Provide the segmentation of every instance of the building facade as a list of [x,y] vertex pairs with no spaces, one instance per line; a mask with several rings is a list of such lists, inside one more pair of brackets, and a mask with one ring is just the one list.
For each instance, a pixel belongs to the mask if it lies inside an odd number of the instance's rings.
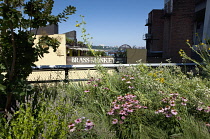
[[[149,14],[148,21],[150,21],[150,24],[146,24],[148,27],[148,32],[149,36],[145,39],[148,52],[148,62],[154,62],[155,57],[157,62],[164,62],[164,60],[170,58],[172,62],[182,62],[182,58],[179,55],[179,50],[182,49],[186,52],[188,56],[193,56],[193,53],[189,46],[186,44],[186,40],[189,40],[191,45],[197,44],[203,42],[205,43],[210,37],[210,0],[164,0],[164,10],[153,10]],[[159,54],[159,59],[156,59],[158,50],[162,55]],[[155,38],[156,34],[159,34],[158,39],[156,39],[157,42],[155,43]],[[155,29],[158,27],[159,31]],[[151,36],[151,39],[147,38]],[[162,11],[162,16],[161,13],[160,11]]]
[[39,27],[41,28],[31,30],[31,32],[35,34],[36,35],[51,35],[58,34],[58,25],[52,24],[53,25],[48,25],[45,27]]

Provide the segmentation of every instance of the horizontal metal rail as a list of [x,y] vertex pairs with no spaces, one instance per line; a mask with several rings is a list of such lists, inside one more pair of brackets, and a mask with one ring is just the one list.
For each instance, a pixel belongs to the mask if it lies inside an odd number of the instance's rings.
[[[99,65],[94,64],[89,64],[87,65],[47,65],[32,67],[33,71],[65,71],[65,79],[61,80],[52,80],[30,81],[27,82],[31,83],[44,83],[61,82],[73,82],[84,81],[88,81],[88,79],[69,79],[69,75],[68,74],[69,70],[75,69],[76,70],[93,70],[97,68],[95,67]],[[181,66],[192,67],[196,65],[195,63],[144,63],[146,64],[142,64],[141,65],[153,67],[166,66]],[[111,68],[117,70],[115,71],[119,71],[118,68],[123,67],[130,67],[139,65],[141,64],[100,64],[100,66],[101,66],[105,68]]]

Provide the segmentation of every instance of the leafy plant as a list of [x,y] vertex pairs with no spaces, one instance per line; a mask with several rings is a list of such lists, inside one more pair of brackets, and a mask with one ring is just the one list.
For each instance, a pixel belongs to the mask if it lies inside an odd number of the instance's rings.
[[16,1],[17,0],[8,1],[0,0],[0,41],[0,63],[5,67],[6,71],[5,80],[1,80],[6,87],[5,91],[7,96],[7,100],[5,110],[10,110],[12,98],[13,94],[20,94],[22,91],[24,94],[24,86],[26,83],[26,78],[32,71],[31,66],[34,66],[34,62],[38,60],[38,57],[43,58],[44,53],[48,53],[49,47],[43,47],[48,46],[52,47],[55,52],[59,44],[59,40],[45,36],[40,37],[38,44],[34,45],[34,41],[36,38],[36,34],[32,34],[30,30],[46,26],[46,25],[57,24],[62,21],[67,21],[68,15],[75,14],[76,8],[72,6],[68,6],[65,10],[56,16],[51,14],[54,2],[53,0],[32,0],[26,1],[22,0]]

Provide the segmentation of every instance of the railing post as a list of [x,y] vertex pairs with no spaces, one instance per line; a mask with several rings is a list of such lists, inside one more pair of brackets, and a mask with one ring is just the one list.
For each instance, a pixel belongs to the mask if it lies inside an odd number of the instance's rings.
[[68,82],[69,81],[68,72],[69,69],[67,68],[63,69],[65,70],[65,77],[64,82]]

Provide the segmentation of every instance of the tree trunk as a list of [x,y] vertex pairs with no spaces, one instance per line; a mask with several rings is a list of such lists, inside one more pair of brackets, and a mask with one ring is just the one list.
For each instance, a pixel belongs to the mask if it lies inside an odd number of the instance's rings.
[[11,105],[12,97],[12,93],[10,92],[11,93],[7,93],[7,99],[5,108],[5,112],[11,111]]

